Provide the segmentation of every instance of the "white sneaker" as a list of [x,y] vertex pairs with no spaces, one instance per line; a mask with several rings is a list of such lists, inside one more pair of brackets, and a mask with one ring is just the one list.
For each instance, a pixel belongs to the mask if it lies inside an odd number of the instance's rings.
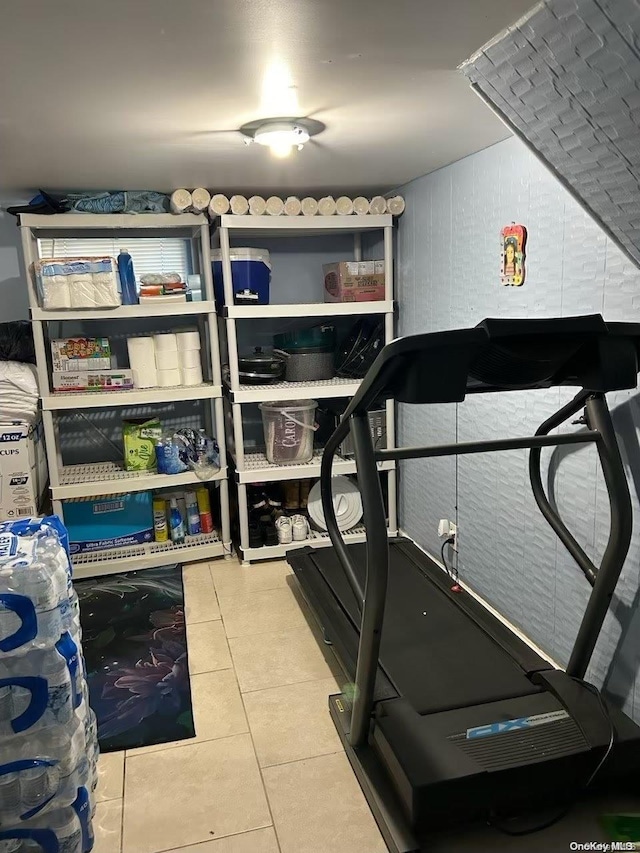
[[290,544],[293,538],[292,529],[292,519],[284,515],[277,518],[275,522],[278,538],[278,542],[281,544]]
[[303,541],[307,539],[310,531],[308,520],[303,516],[298,514],[291,517],[292,526],[292,531],[293,541]]

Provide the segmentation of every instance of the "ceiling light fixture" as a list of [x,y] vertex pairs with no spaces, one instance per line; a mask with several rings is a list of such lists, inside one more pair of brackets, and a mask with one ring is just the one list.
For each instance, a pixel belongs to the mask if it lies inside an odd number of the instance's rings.
[[272,154],[278,158],[284,158],[290,155],[294,147],[301,150],[310,137],[309,133],[302,127],[296,124],[287,122],[267,122],[254,132],[254,141],[259,144],[270,148]]
[[311,137],[325,129],[325,125],[318,121],[306,118],[272,118],[249,123],[240,128],[240,132],[246,137],[246,145],[254,142],[269,148],[273,156],[280,159],[288,157],[294,149],[301,150]]

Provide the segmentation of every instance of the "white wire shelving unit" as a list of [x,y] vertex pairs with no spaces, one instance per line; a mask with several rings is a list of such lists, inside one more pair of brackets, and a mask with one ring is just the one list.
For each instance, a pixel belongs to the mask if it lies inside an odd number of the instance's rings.
[[[213,290],[209,226],[205,216],[190,214],[65,214],[46,216],[26,214],[19,219],[27,279],[53,509],[64,520],[64,500],[203,484],[192,472],[174,475],[125,471],[120,463],[104,462],[80,465],[64,465],[61,451],[59,415],[65,412],[101,408],[151,406],[182,401],[201,400],[209,402],[205,409],[206,427],[218,437],[222,467],[207,483],[216,483],[220,501],[220,529],[212,533],[188,537],[183,545],[161,542],[80,554],[73,556],[74,574],[78,578],[157,566],[172,561],[202,561],[231,554],[231,544],[226,449],[218,330]],[[40,258],[40,240],[44,238],[92,238],[113,235],[114,231],[125,237],[183,237],[189,241],[193,268],[202,276],[204,300],[176,305],[158,304],[121,306],[113,309],[45,310],[40,307],[34,279],[31,273],[32,264]],[[114,320],[129,321],[134,335],[137,320],[151,318],[168,321],[179,321],[191,318],[199,324],[208,380],[197,386],[164,387],[89,393],[57,393],[52,390],[49,323],[100,321],[100,330],[92,333],[109,337],[109,323]]]
[[[237,488],[241,556],[244,563],[283,557],[289,549],[306,546],[327,548],[331,543],[326,534],[315,531],[304,541],[286,545],[249,547],[249,514],[247,487],[255,484],[320,477],[321,450],[316,452],[311,462],[303,465],[272,465],[261,451],[245,451],[243,405],[276,400],[351,398],[359,388],[360,380],[338,378],[316,382],[282,382],[266,385],[244,385],[239,380],[237,322],[254,319],[334,318],[343,316],[380,315],[384,317],[385,343],[394,338],[393,221],[391,215],[286,217],[224,215],[219,218],[212,236],[212,244],[221,250],[224,296],[224,305],[219,309],[225,332],[229,366],[228,382],[224,389],[230,403],[232,428],[226,428],[230,452],[234,465]],[[341,303],[312,302],[248,306],[234,304],[230,255],[231,238],[304,237],[353,234],[353,260],[362,260],[362,235],[366,232],[382,233],[384,247],[385,299],[375,302]],[[388,535],[397,535],[396,462],[384,462],[377,467],[388,476]],[[393,400],[386,403],[388,449],[395,447],[395,409]],[[333,473],[352,474],[356,471],[354,459],[336,458]],[[344,536],[347,542],[365,541],[364,527],[355,527]],[[319,269],[318,297],[322,297],[322,277]],[[278,281],[272,281],[271,294],[277,293]]]

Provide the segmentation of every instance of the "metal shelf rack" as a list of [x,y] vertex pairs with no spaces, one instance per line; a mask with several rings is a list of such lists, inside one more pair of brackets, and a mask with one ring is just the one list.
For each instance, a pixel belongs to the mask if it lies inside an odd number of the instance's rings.
[[[80,465],[64,465],[60,447],[58,412],[101,408],[146,406],[193,400],[207,400],[207,422],[218,438],[221,454],[221,469],[209,482],[217,482],[220,499],[220,531],[187,538],[184,545],[163,542],[75,555],[73,560],[76,578],[150,567],[173,561],[205,560],[231,553],[228,488],[220,355],[211,266],[209,225],[205,216],[190,214],[65,214],[46,216],[23,214],[19,220],[27,278],[52,499],[54,512],[64,518],[64,500],[202,483],[192,472],[175,475],[164,475],[151,472],[126,472],[118,463],[108,462]],[[162,303],[121,306],[114,309],[44,310],[40,306],[30,266],[40,258],[39,240],[48,237],[96,238],[101,236],[112,237],[115,230],[128,237],[142,236],[149,237],[179,236],[189,240],[192,259],[203,280],[203,301],[170,305]],[[52,390],[48,349],[48,323],[87,321],[103,323],[101,334],[107,335],[110,320],[136,321],[145,318],[184,318],[192,317],[199,320],[209,381],[197,386],[164,387],[89,393],[56,393]]]
[[[288,549],[301,546],[324,547],[330,544],[327,534],[313,532],[304,542],[255,548],[249,547],[249,520],[247,488],[251,484],[319,477],[321,452],[317,452],[307,465],[277,466],[269,464],[263,453],[245,451],[243,416],[243,405],[274,400],[349,398],[357,391],[360,381],[340,378],[311,383],[283,382],[266,385],[244,385],[239,382],[236,321],[252,319],[333,317],[372,314],[384,316],[386,343],[394,338],[393,265],[393,221],[390,215],[372,216],[280,217],[223,215],[217,222],[212,237],[214,247],[221,249],[224,301],[219,313],[225,330],[230,374],[225,380],[224,390],[230,403],[233,436],[228,433],[229,445],[235,467],[235,478],[237,483],[241,554],[245,564],[254,561],[283,557]],[[234,304],[230,255],[231,236],[242,238],[279,237],[304,237],[353,234],[353,259],[362,260],[362,235],[366,232],[382,232],[384,244],[385,280],[385,300],[375,302],[337,303],[314,302],[247,306]],[[396,465],[392,462],[378,466],[388,477],[388,520],[390,536],[397,534]],[[394,403],[390,400],[387,404],[387,447],[395,447]],[[335,473],[355,473],[355,461],[341,458],[335,465]],[[364,529],[356,528],[347,534],[347,541],[364,541]],[[272,291],[277,291],[277,282],[273,282]]]

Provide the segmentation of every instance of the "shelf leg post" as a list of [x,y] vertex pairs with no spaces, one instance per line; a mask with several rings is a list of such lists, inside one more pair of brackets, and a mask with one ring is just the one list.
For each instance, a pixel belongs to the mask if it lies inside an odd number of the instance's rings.
[[[248,526],[249,520],[248,516],[247,493],[246,485],[243,483],[238,483],[238,505],[240,528],[240,541],[242,550],[245,554],[249,546],[249,533]],[[243,559],[243,564],[247,560]]]

